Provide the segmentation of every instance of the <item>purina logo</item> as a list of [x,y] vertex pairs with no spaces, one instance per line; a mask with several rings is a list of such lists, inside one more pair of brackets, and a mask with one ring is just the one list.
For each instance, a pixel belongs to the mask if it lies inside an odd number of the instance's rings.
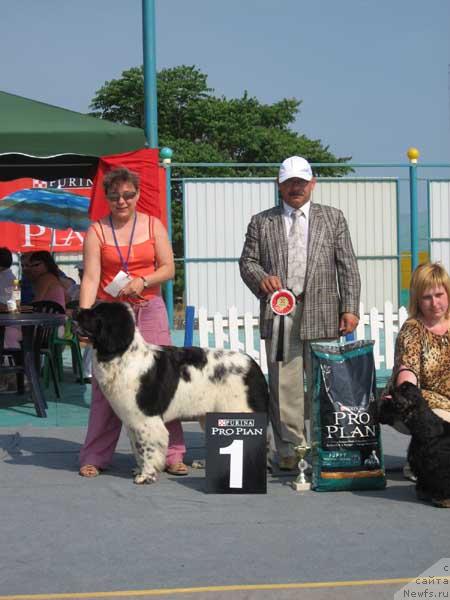
[[218,427],[255,427],[255,419],[218,419],[217,424]]
[[76,177],[71,177],[69,178],[59,179],[51,181],[42,181],[37,179],[33,179],[32,188],[45,188],[56,189],[79,188],[91,188],[93,184],[93,180]]

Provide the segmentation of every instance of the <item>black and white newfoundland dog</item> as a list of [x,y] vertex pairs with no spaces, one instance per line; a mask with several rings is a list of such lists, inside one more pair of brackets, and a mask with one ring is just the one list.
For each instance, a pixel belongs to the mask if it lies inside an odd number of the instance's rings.
[[255,361],[246,354],[227,350],[211,350],[194,347],[184,348],[158,346],[146,343],[136,327],[133,311],[125,304],[103,302],[90,309],[82,309],[77,313],[76,324],[79,333],[89,338],[93,345],[93,371],[103,393],[110,403],[114,411],[126,427],[137,465],[134,481],[139,484],[154,482],[164,468],[168,443],[168,432],[164,424],[175,419],[201,419],[209,412],[268,412],[268,388],[264,375]]
[[431,501],[435,506],[450,508],[450,423],[436,415],[429,407],[422,395],[419,388],[412,383],[404,382],[395,389],[392,394],[392,399],[387,398],[380,401],[379,406],[379,419],[381,423],[390,425],[401,431],[406,427],[411,434],[411,440],[408,451],[408,461],[413,472],[417,478],[416,489],[419,500]]

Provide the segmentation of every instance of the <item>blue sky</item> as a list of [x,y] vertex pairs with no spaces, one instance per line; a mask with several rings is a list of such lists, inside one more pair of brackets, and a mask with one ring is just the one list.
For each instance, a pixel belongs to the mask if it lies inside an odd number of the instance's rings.
[[[196,65],[209,75],[209,83],[217,93],[230,97],[241,96],[244,91],[269,104],[285,97],[295,97],[303,101],[295,129],[313,138],[321,139],[338,156],[351,155],[357,162],[405,162],[405,150],[411,145],[419,147],[424,162],[450,162],[450,100],[449,96],[450,32],[450,0],[341,0],[317,0],[306,2],[299,0],[156,0],[158,69],[182,64]],[[142,63],[142,37],[141,0],[15,0],[2,3],[0,49],[2,60],[0,89],[85,113],[95,92],[105,81],[119,77],[123,70]]]

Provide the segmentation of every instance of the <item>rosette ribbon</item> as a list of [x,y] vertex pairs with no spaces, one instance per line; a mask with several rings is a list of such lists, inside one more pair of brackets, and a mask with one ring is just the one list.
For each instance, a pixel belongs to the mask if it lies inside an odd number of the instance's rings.
[[280,289],[273,293],[269,300],[271,308],[274,314],[272,334],[272,338],[270,358],[270,362],[280,362],[286,360],[289,355],[289,351],[291,335],[291,331],[293,326],[293,313],[296,303],[303,298],[303,294],[297,297],[288,289]]

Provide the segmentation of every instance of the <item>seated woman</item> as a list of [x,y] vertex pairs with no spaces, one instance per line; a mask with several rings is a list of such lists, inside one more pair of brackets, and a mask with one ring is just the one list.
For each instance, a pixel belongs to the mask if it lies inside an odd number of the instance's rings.
[[[11,251],[6,247],[0,247],[0,303],[6,310],[6,304],[11,295],[11,291],[13,283],[16,277],[12,271],[11,267],[13,260]],[[4,335],[4,348],[13,348],[15,349],[20,347],[19,341],[21,338],[21,331],[19,327],[6,327]]]
[[51,254],[47,251],[37,251],[32,253],[29,258],[29,262],[27,274],[31,282],[34,294],[33,301],[37,301],[46,300],[56,302],[64,308],[66,303],[65,298],[65,289],[60,280],[58,267],[55,262]]
[[450,278],[443,266],[438,263],[428,263],[418,266],[412,276],[410,288],[409,318],[403,325],[397,337],[395,353],[395,361],[391,385],[399,385],[405,381],[409,381],[421,388],[422,394],[432,409],[440,409],[450,412],[450,313],[449,308],[450,286]]
[[[450,419],[450,312],[449,308],[450,288],[450,278],[444,267],[438,263],[427,263],[418,266],[413,273],[410,286],[409,317],[400,329],[396,342],[393,372],[384,395],[388,400],[391,389],[407,381],[419,386],[423,396],[431,408],[443,418]],[[403,472],[409,477],[408,465]]]
[[5,247],[1,247],[0,250],[0,302],[6,306],[6,302],[9,297],[8,289],[12,287],[13,282],[16,278],[14,274],[11,269],[12,261],[12,254],[10,250]]

